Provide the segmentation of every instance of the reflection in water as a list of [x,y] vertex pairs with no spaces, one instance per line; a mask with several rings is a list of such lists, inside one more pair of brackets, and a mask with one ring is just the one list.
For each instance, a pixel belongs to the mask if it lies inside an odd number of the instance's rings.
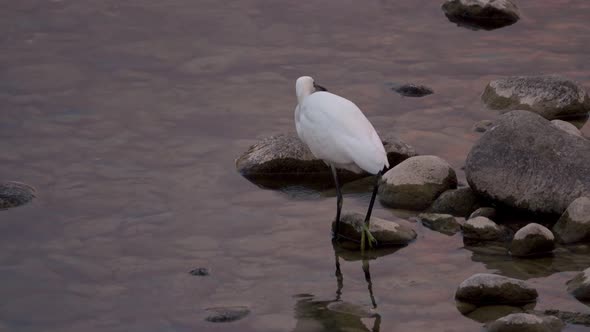
[[[366,252],[364,256],[359,251],[349,251],[342,248],[335,242],[333,242],[335,261],[336,292],[333,300],[314,300],[313,295],[307,294],[295,296],[300,299],[296,302],[295,315],[297,322],[294,332],[325,331],[367,331],[376,332],[380,330],[381,320],[380,314],[375,310],[378,306],[374,296],[371,278],[369,261],[393,253],[400,248],[391,248],[384,250],[374,250]],[[344,285],[344,276],[341,270],[340,259],[347,261],[361,261],[371,303],[371,308],[364,306],[346,302],[342,300]],[[370,328],[365,325],[362,319],[374,319]]]
[[507,248],[500,243],[481,245],[483,246],[465,246],[465,249],[472,251],[472,261],[484,263],[487,269],[499,271],[501,275],[524,280],[550,276],[556,273],[568,271],[581,271],[590,265],[590,247],[581,245],[556,248],[553,255],[538,257],[522,258],[512,257],[509,253]]

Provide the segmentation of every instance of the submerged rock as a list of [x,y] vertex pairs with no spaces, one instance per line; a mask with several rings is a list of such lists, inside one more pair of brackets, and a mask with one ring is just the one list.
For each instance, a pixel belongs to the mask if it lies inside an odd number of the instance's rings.
[[543,314],[555,316],[559,318],[563,321],[569,324],[573,324],[580,325],[590,326],[590,314],[586,313],[574,312],[563,311],[552,309],[544,310]]
[[370,318],[374,317],[378,315],[376,311],[372,308],[364,306],[354,304],[347,302],[341,301],[333,302],[327,305],[327,309],[332,311],[346,314],[351,315],[362,318]]
[[567,282],[567,288],[570,293],[579,300],[584,301],[590,301],[590,268],[588,268],[578,274],[572,279]]
[[486,132],[472,148],[467,158],[465,171],[470,187],[479,195],[511,207],[541,213],[561,214],[574,199],[590,193],[590,141],[567,133],[551,125],[549,121],[534,113],[525,111],[513,111],[500,116],[492,130]]
[[410,97],[422,97],[433,93],[433,90],[423,85],[408,84],[404,84],[404,85],[393,87],[392,90],[398,93],[403,96]]
[[590,198],[586,197],[579,197],[571,203],[555,225],[554,225],[553,230],[557,237],[559,242],[567,244],[583,241],[590,241]]
[[498,225],[491,220],[483,216],[479,216],[472,219],[467,220],[462,226],[464,237],[466,239],[480,241],[488,241],[501,240],[507,236],[507,230],[502,226]]
[[452,235],[460,231],[461,225],[454,216],[449,214],[427,213],[418,214],[418,218],[424,226],[435,231],[437,231],[447,235]]
[[514,24],[519,20],[519,11],[516,5],[510,0],[447,0],[442,6],[443,11],[449,20],[461,26],[476,30],[480,29],[491,30]]
[[[281,182],[295,182],[299,183],[318,182],[332,184],[332,177],[330,168],[321,160],[317,159],[299,138],[294,134],[282,134],[265,138],[253,145],[241,156],[236,161],[236,168],[243,176],[255,182],[259,182],[267,186],[280,186]],[[414,148],[392,135],[384,134],[381,138],[391,167],[412,156],[417,155]],[[344,182],[367,176],[369,174],[357,174],[344,170],[339,171],[340,180]],[[273,181],[279,182],[276,185]]]
[[473,126],[473,130],[476,132],[485,132],[491,128],[493,126],[494,122],[490,120],[483,120],[478,122]]
[[561,120],[557,119],[551,121],[551,124],[556,127],[568,133],[579,137],[583,137],[582,134],[578,128],[572,124],[568,122]]
[[407,159],[384,174],[381,180],[379,191],[379,199],[385,205],[392,207],[415,210],[421,210],[427,208],[443,191],[457,187],[457,180],[455,172],[449,164],[441,158],[434,156],[415,156]]
[[[369,230],[377,241],[377,247],[398,246],[406,245],[417,237],[416,232],[411,228],[411,223],[405,220],[399,219],[395,221],[390,221],[375,217],[371,217]],[[348,242],[347,248],[351,249],[355,249],[360,246],[362,227],[364,223],[365,214],[356,213],[348,213],[342,215],[340,225],[339,234],[345,242]],[[335,222],[332,222],[332,229],[335,229]]]
[[230,306],[226,307],[221,307],[207,308],[208,315],[205,319],[210,322],[230,322],[239,320],[245,317],[250,313],[250,308],[243,306]]
[[439,213],[444,213],[462,217],[467,217],[468,215],[479,207],[479,199],[469,187],[462,187],[464,188],[451,189],[444,192],[436,199],[428,209],[428,212]]
[[478,306],[483,305],[503,304],[514,305],[520,305],[528,303],[535,302],[538,296],[537,290],[527,285],[524,281],[493,274],[480,273],[472,276],[461,283],[456,291],[455,298],[460,301],[473,304]]
[[496,215],[496,211],[494,208],[490,207],[481,207],[476,210],[472,213],[470,215],[468,219],[471,219],[480,216],[486,217],[490,219],[494,218]]
[[492,305],[478,306],[460,301],[456,301],[457,309],[464,315],[473,320],[481,323],[485,323],[493,321],[497,319],[513,313],[520,313],[525,312],[524,308],[519,306],[501,305]]
[[587,114],[590,109],[590,98],[584,88],[578,83],[562,77],[556,76],[513,76],[492,81],[487,85],[481,99],[489,108],[502,111],[521,110],[526,110],[534,112],[548,119],[553,119],[562,117],[581,116]]
[[23,183],[15,182],[4,182],[0,184],[0,210],[19,206],[27,203],[31,201],[35,196],[35,189],[32,187]]
[[487,330],[490,332],[559,332],[564,326],[563,322],[558,318],[554,316],[542,316],[526,313],[514,313],[501,318],[487,325]]
[[546,254],[551,253],[555,247],[554,237],[550,230],[543,226],[535,223],[530,223],[516,232],[510,246],[510,253],[514,256],[526,256]]
[[207,276],[211,273],[210,272],[208,268],[200,267],[189,271],[189,275],[190,274],[194,276]]

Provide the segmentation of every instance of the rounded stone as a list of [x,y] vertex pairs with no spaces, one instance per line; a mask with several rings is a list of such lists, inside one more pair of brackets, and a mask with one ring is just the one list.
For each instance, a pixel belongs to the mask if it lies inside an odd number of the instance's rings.
[[493,121],[489,120],[481,120],[474,125],[472,129],[476,132],[480,132],[481,133],[485,132],[490,129],[493,125],[494,124]]
[[562,117],[581,116],[587,114],[590,109],[590,98],[584,88],[578,83],[562,77],[556,76],[542,76],[518,76],[508,77],[491,81],[486,87],[482,96],[482,100],[489,108],[502,111],[521,110],[526,110],[534,112],[550,120]]
[[510,253],[514,256],[527,256],[547,254],[552,252],[555,247],[555,240],[554,236],[548,228],[536,223],[530,223],[517,231],[510,245]]
[[420,210],[425,209],[432,204],[435,199],[443,192],[449,189],[456,188],[457,184],[457,178],[455,172],[449,164],[441,158],[434,156],[417,156],[408,158],[384,174],[381,180],[379,191],[379,199],[383,204],[391,207],[414,210]]
[[427,213],[420,213],[417,217],[422,223],[426,227],[435,231],[448,235],[452,235],[460,231],[461,225],[454,216],[449,214]]
[[[265,138],[253,145],[236,160],[236,169],[245,177],[252,181],[268,187],[280,186],[284,182],[333,184],[333,178],[329,166],[324,162],[316,158],[302,141],[294,134],[283,134]],[[390,163],[391,167],[410,157],[417,155],[414,148],[392,135],[380,135]],[[370,175],[366,173],[357,174],[344,170],[339,170],[339,177],[342,182],[358,179]]]
[[470,187],[480,196],[486,199],[499,202],[507,206],[538,213],[561,214],[573,200],[581,196],[590,196],[590,140],[572,135],[551,125],[549,121],[534,113],[525,111],[513,111],[499,117],[492,129],[483,134],[479,140],[472,148],[466,159],[465,168],[466,177]]
[[516,5],[510,0],[446,0],[441,7],[449,20],[461,26],[476,30],[480,29],[491,30],[513,24],[519,20],[519,11]]
[[[369,230],[377,241],[377,247],[398,246],[406,245],[418,236],[411,226],[411,223],[402,219],[398,219],[395,221],[390,221],[375,217],[371,217]],[[348,242],[348,248],[352,249],[359,247],[365,216],[364,214],[356,213],[347,213],[342,215],[340,219],[339,234],[344,241]],[[332,222],[332,229],[335,230],[335,222]]]
[[557,119],[551,121],[551,125],[552,125],[566,132],[575,136],[582,137],[583,137],[582,134],[578,128],[572,124],[568,122],[561,120]]
[[490,207],[482,207],[477,209],[471,213],[468,219],[471,219],[480,216],[486,217],[490,219],[494,218],[496,215],[496,211],[494,208]]
[[428,212],[448,214],[461,217],[466,217],[479,207],[479,200],[475,193],[468,187],[462,187],[464,188],[451,189],[444,192],[438,197],[436,199],[428,209]]
[[32,187],[23,183],[17,182],[4,182],[0,184],[0,210],[19,206],[27,203],[31,201],[35,196],[36,190]]
[[503,227],[495,223],[491,220],[483,216],[479,216],[472,219],[467,220],[462,226],[464,238],[471,240],[485,241],[489,241],[500,240],[506,237],[507,230]]
[[590,241],[590,198],[586,197],[579,197],[570,204],[554,226],[553,230],[559,242],[566,244],[584,241]]
[[486,325],[488,332],[560,332],[564,326],[564,323],[558,318],[554,316],[539,316],[534,314],[524,313],[514,313],[498,319]]
[[503,304],[512,305],[520,305],[537,301],[538,294],[536,290],[525,283],[524,281],[493,274],[484,273],[480,273],[472,276],[461,283],[456,291],[455,298],[460,301],[473,304],[479,306]]
[[584,301],[590,301],[590,268],[588,268],[583,271],[579,273],[572,279],[567,282],[567,288],[570,293],[579,300]]

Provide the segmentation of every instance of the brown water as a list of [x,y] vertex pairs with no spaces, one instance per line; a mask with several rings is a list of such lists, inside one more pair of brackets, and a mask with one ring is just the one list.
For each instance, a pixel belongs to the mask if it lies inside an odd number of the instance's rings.
[[[336,207],[333,192],[273,191],[260,189],[237,174],[233,161],[258,138],[293,130],[294,79],[308,73],[331,90],[355,101],[380,131],[392,131],[425,154],[435,154],[448,160],[458,172],[470,147],[479,136],[470,129],[477,120],[496,118],[496,114],[481,107],[479,96],[488,80],[507,75],[545,73],[563,74],[590,87],[590,3],[586,0],[519,0],[523,18],[513,26],[493,31],[472,31],[455,26],[441,13],[439,0],[361,1],[322,0],[294,1],[84,0],[24,1],[0,2],[0,179],[22,181],[35,186],[40,194],[33,204],[0,212],[0,331],[345,331],[368,331],[377,322],[382,331],[479,331],[482,324],[458,313],[453,298],[457,285],[471,274],[486,271],[527,279],[541,294],[536,308],[590,312],[566,292],[565,281],[590,264],[588,248],[562,249],[556,257],[529,262],[513,261],[500,251],[463,248],[460,235],[449,237],[415,225],[419,238],[409,246],[369,262],[380,319],[359,319],[325,309],[338,295],[329,225]],[[340,299],[359,305],[371,305],[360,260],[341,260],[344,281]],[[205,308],[225,305],[246,305],[253,313],[235,323],[217,324],[204,322]],[[427,84],[436,94],[422,98],[403,98],[387,89],[386,82]],[[368,193],[345,195],[344,211],[365,211]],[[209,277],[193,277],[186,272],[199,265],[212,269]],[[386,218],[398,213],[377,205],[375,215]],[[582,331],[584,327],[568,326],[566,331]],[[589,124],[582,132],[590,136]]]

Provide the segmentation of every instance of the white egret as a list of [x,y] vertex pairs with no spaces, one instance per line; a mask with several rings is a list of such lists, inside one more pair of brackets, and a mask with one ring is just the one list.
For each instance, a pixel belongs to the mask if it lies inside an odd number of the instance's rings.
[[295,120],[297,133],[300,138],[309,148],[313,155],[330,166],[333,175],[337,193],[337,207],[335,227],[333,236],[338,240],[341,209],[343,200],[336,170],[338,168],[345,169],[357,173],[364,171],[378,176],[376,181],[364,223],[361,239],[361,250],[364,250],[365,237],[367,237],[370,247],[376,241],[369,231],[369,226],[371,214],[378,188],[379,178],[385,168],[389,166],[387,156],[381,140],[372,125],[357,106],[352,102],[344,98],[329,92],[324,88],[314,82],[313,78],[304,75],[296,80],[296,93],[298,104],[295,110]]

